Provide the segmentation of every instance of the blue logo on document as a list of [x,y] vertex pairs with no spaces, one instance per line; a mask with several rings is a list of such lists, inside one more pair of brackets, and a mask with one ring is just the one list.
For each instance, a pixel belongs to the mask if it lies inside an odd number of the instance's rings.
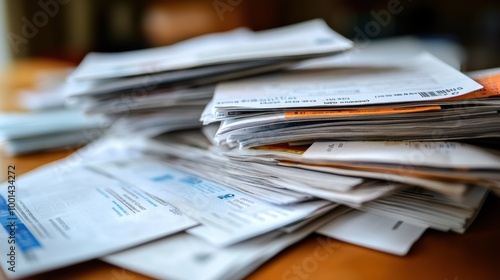
[[151,178],[152,181],[159,182],[165,181],[173,179],[173,176],[169,174],[165,174],[167,175],[158,176],[158,177]]
[[224,194],[226,195],[222,195],[216,196],[220,199],[227,199],[231,198],[235,196],[234,194]]

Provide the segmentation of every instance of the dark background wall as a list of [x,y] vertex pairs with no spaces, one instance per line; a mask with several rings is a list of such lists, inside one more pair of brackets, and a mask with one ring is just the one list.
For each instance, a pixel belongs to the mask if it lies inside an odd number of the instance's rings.
[[228,30],[240,26],[248,26],[255,30],[260,30],[285,25],[319,17],[324,19],[333,29],[349,38],[356,39],[360,32],[371,39],[403,35],[415,35],[427,38],[442,38],[458,43],[464,47],[467,57],[465,69],[470,70],[500,66],[500,1],[486,0],[465,1],[393,0],[362,1],[358,0],[217,0],[154,0],[144,1],[110,0],[4,0],[6,4],[7,18],[9,32],[6,36],[10,43],[12,56],[19,58],[30,56],[47,56],[78,62],[88,51],[122,51],[154,46],[166,45],[204,33]]

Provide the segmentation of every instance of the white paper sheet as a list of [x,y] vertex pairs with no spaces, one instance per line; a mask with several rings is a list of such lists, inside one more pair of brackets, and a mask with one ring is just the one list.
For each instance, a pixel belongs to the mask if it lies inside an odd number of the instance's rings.
[[488,189],[479,187],[472,187],[459,202],[433,192],[422,190],[413,190],[405,191],[373,201],[364,204],[358,209],[374,214],[394,219],[401,219],[409,223],[423,225],[435,229],[443,231],[447,231],[451,230],[463,234],[479,212],[488,194]]
[[331,107],[434,100],[461,95],[482,88],[482,86],[450,66],[440,61],[428,53],[424,53],[405,61],[383,58],[368,60],[362,64],[349,62],[327,61],[329,67],[299,69],[280,74],[222,83],[217,86],[213,100],[213,105],[218,109],[231,109],[235,110],[310,107]]
[[318,233],[350,243],[398,255],[406,255],[412,246],[419,238],[428,227],[410,224],[403,221],[387,218],[359,211],[351,211],[333,220],[316,231]]
[[192,229],[191,233],[218,246],[227,246],[265,233],[276,229],[309,216],[317,210],[332,203],[327,201],[313,201],[287,206],[274,205],[257,199],[232,188],[177,170],[163,162],[151,160],[138,160],[133,162],[111,162],[99,165],[95,167],[110,175],[123,181],[140,187],[146,191],[150,192],[177,207],[184,213],[199,221],[202,225]]
[[[57,171],[51,164],[19,178],[15,184],[15,188],[8,188],[6,183],[0,186],[0,220],[3,226],[0,232],[1,242],[0,253],[3,257],[0,265],[9,278],[20,278],[99,257],[184,230],[198,223],[169,204],[139,189],[81,167],[73,168],[60,177],[54,176]],[[12,212],[8,203],[15,200],[15,208]],[[9,257],[10,264],[5,261],[8,254],[14,255]]]
[[199,280],[240,279],[244,277],[253,270],[280,251],[303,238],[325,223],[345,212],[345,209],[336,209],[305,226],[289,234],[284,234],[278,230],[253,239],[224,248],[218,248],[199,238],[185,233],[175,235],[126,251],[105,257],[104,261],[160,279],[195,279]]
[[489,169],[500,170],[500,154],[480,147],[458,142],[452,142],[434,141],[430,142],[412,141],[327,141],[323,142],[317,141],[301,156],[305,160],[311,160],[339,162],[356,162],[379,163],[416,166],[426,166],[442,168]]
[[283,58],[294,56],[340,52],[351,48],[352,42],[332,30],[321,20],[314,20],[280,28],[255,33],[246,29],[239,29],[225,33],[211,34],[191,39],[171,46],[112,54],[96,53],[89,54],[69,78],[73,81],[83,80],[113,78],[141,74],[173,70],[207,65],[249,60],[276,58]]

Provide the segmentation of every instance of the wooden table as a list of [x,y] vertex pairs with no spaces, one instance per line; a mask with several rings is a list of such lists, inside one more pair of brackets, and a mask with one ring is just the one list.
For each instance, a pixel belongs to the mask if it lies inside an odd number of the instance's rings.
[[[464,235],[428,230],[405,257],[395,256],[338,241],[314,234],[280,253],[248,277],[248,279],[288,279],[292,280],[319,279],[428,279],[451,280],[480,279],[500,279],[500,198],[490,195],[477,219]],[[14,94],[17,89],[31,85],[37,72],[49,68],[68,67],[67,63],[45,60],[32,60],[17,63],[0,77],[0,110],[10,110],[15,108]],[[73,279],[138,280],[150,278],[97,260],[93,260],[65,268],[31,277],[28,279]],[[0,165],[3,170],[0,179],[5,181],[8,164],[15,164],[18,175],[44,164],[68,156],[72,151],[62,152],[44,153],[8,158],[0,156]],[[326,242],[331,243],[329,254],[320,258],[313,253]],[[0,273],[0,279],[5,276]]]

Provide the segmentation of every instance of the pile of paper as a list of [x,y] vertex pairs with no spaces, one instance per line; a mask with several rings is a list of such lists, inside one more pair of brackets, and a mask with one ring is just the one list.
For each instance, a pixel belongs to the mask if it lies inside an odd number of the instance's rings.
[[254,32],[243,28],[228,32],[197,37],[171,46],[151,49],[110,54],[90,53],[70,76],[67,91],[69,102],[84,107],[86,112],[103,114],[116,122],[115,129],[121,132],[133,133],[140,132],[146,135],[157,135],[163,132],[200,126],[199,117],[204,108],[211,98],[217,82],[270,72],[286,68],[303,59],[338,54],[352,47],[352,42],[333,31],[321,19],[261,32]]
[[[19,178],[15,191],[16,206],[12,208],[9,181],[0,188],[0,220],[6,231],[0,231],[0,237],[23,236],[16,245],[21,251],[13,263],[0,263],[9,277],[18,278],[96,258],[161,279],[227,279],[242,278],[278,252],[314,232],[370,248],[404,256],[427,228],[463,233],[477,215],[489,191],[500,191],[500,151],[486,147],[500,137],[498,114],[500,107],[498,69],[473,74],[476,81],[419,49],[398,54],[398,49],[373,45],[359,52],[332,56],[350,48],[352,43],[331,30],[320,20],[257,33],[244,29],[200,37],[168,47],[115,54],[90,54],[72,74],[66,89],[69,102],[80,106],[89,114],[103,115],[113,122],[111,133],[67,158],[43,167]],[[337,244],[326,238],[317,237],[323,253],[330,254]],[[0,245],[0,254],[7,255],[11,249]],[[11,220],[16,220],[16,230],[9,229]]]
[[386,197],[363,204],[360,209],[366,212],[404,221],[415,224],[428,226],[432,228],[444,231],[451,230],[460,233],[464,233],[468,226],[471,224],[478,213],[486,197],[487,192],[487,188],[473,187],[462,198],[458,200],[450,198],[434,192],[417,188],[405,190],[390,196]]
[[403,184],[395,183],[388,184],[385,182],[356,177],[351,177],[306,170],[300,170],[279,166],[266,164],[266,159],[260,160],[254,157],[234,159],[234,155],[239,151],[217,150],[217,147],[212,147],[202,134],[197,131],[185,131],[165,135],[157,138],[145,141],[138,149],[155,156],[162,156],[167,157],[168,161],[187,171],[232,187],[263,200],[276,204],[284,205],[297,203],[318,197],[339,203],[351,205],[359,205],[364,202],[369,201],[387,194],[403,186]]
[[[275,204],[292,205],[317,197],[379,215],[445,231],[451,230],[463,233],[477,215],[490,187],[497,191],[499,186],[500,156],[498,152],[461,143],[447,142],[316,142],[312,145],[296,146],[278,145],[257,147],[249,149],[225,149],[211,145],[198,130],[173,133],[147,140],[136,146],[140,150],[157,157],[162,157],[187,172],[230,186],[255,197]],[[418,158],[419,162],[408,160]]]
[[[15,259],[10,263],[0,263],[4,271],[10,278],[20,278],[96,258],[158,278],[191,279],[227,279],[242,278],[277,253],[323,226],[327,227],[332,220],[349,211],[349,209],[328,201],[315,199],[291,205],[277,205],[260,200],[234,189],[186,172],[170,164],[137,152],[136,148],[144,144],[144,139],[117,139],[109,138],[89,145],[79,152],[57,162],[46,165],[19,178],[14,191],[8,189],[8,182],[0,187],[0,221],[5,230],[0,231],[1,240],[15,239]],[[340,239],[349,239],[353,232],[370,231],[375,248],[398,254],[405,254],[427,226],[407,224],[393,219],[379,218],[386,224],[375,227],[349,219],[350,223],[336,227],[341,233],[333,233]],[[339,245],[329,239],[318,237],[324,253],[328,254]],[[359,212],[354,216],[369,219],[371,214]],[[10,247],[0,246],[1,254],[9,254]],[[389,233],[398,240],[397,244],[386,238]],[[15,195],[16,207],[9,203]],[[401,230],[392,229],[396,223]],[[409,229],[413,234],[405,235]]]
[[[500,189],[500,152],[485,147],[443,140],[464,140],[487,143],[500,137],[498,122],[500,70],[496,69],[472,74],[477,82],[426,53],[406,59],[392,59],[390,50],[373,52],[368,49],[346,59],[342,57],[315,59],[283,73],[218,84],[212,100],[201,117],[205,124],[220,122],[219,127],[206,129],[213,143],[230,148],[220,153],[227,159],[218,175],[226,174],[237,181],[259,173],[265,178],[275,175],[282,184],[275,184],[276,188],[311,195],[379,215],[403,220],[441,230],[463,232],[475,217],[490,188],[497,193]],[[450,198],[433,200],[399,191],[419,186],[419,192],[431,192],[430,197]],[[180,163],[198,171],[197,164],[181,160]],[[346,179],[363,179],[343,189]],[[236,177],[231,166],[246,174]]]
[[49,150],[66,149],[71,150],[81,146],[95,139],[92,132],[94,129],[103,130],[107,129],[107,124],[103,119],[98,116],[90,117],[85,116],[82,112],[74,109],[61,108],[45,111],[21,113],[4,113],[0,115],[0,142],[2,142],[6,154],[10,156],[29,153]]
[[40,74],[33,89],[20,91],[18,101],[19,105],[28,112],[12,112],[0,114],[0,141],[6,154],[10,156],[50,150],[66,149],[71,150],[88,143],[96,138],[94,130],[104,131],[108,125],[100,116],[87,117],[80,110],[65,108],[65,99],[63,89],[67,75],[71,69],[66,69],[62,71],[47,71]]
[[[6,231],[1,231],[2,240],[6,240],[11,236],[16,239],[16,260],[9,266],[2,262],[2,267],[9,277],[18,278],[99,257],[190,228],[189,233],[156,242],[162,246],[176,246],[178,239],[188,240],[196,245],[177,252],[155,251],[157,261],[180,261],[173,254],[192,259],[184,268],[164,272],[162,278],[183,274],[188,270],[195,274],[211,270],[210,266],[191,268],[204,260],[196,261],[198,255],[205,254],[205,260],[212,254],[222,259],[236,257],[232,266],[226,265],[203,276],[207,279],[216,279],[231,269],[238,267],[232,273],[242,276],[287,246],[299,240],[347,209],[340,209],[318,219],[317,213],[324,213],[338,206],[326,201],[317,200],[302,203],[296,207],[273,205],[253,198],[230,188],[178,170],[166,164],[144,156],[130,149],[128,141],[106,140],[102,143],[92,144],[83,151],[58,162],[40,168],[18,179],[15,191],[10,191],[6,182],[0,190],[0,220]],[[136,257],[136,253],[127,252],[107,257],[107,261],[121,263]],[[0,250],[7,255],[9,247],[1,246]],[[14,208],[11,203],[12,197],[17,201]],[[151,262],[142,262],[151,269]],[[133,249],[140,252],[148,247]],[[182,213],[189,213],[195,220]],[[139,174],[138,178],[129,174]]]
[[479,81],[486,84],[495,81],[494,88],[473,92],[482,88],[480,84],[430,55],[425,53],[405,60],[391,61],[390,56],[376,56],[361,53],[351,56],[349,62],[342,61],[342,57],[322,60],[279,74],[223,83],[218,85],[213,99],[203,114],[203,123],[222,122],[214,138],[217,143],[231,146],[248,147],[280,143],[326,139],[347,140],[424,140],[428,141],[441,140],[500,137],[498,111],[500,104],[498,89],[499,72],[480,76]]

